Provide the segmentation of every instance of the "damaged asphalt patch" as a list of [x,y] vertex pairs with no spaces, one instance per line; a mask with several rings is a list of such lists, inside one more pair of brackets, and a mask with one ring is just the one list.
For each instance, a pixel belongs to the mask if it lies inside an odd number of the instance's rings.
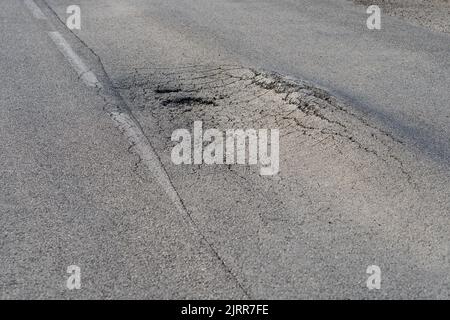
[[[343,144],[368,154],[387,165],[397,169],[410,181],[411,177],[404,167],[396,148],[401,152],[402,143],[387,133],[371,125],[365,120],[322,90],[301,82],[275,75],[236,66],[202,66],[171,69],[158,69],[138,70],[128,79],[118,86],[131,105],[140,112],[151,114],[156,122],[159,133],[168,138],[175,129],[192,127],[193,121],[202,120],[207,127],[220,129],[233,128],[276,128],[281,130],[283,136],[293,135],[301,139],[308,137],[313,140],[329,139],[337,144]],[[169,141],[167,148],[173,144]]]
[[[320,89],[301,81],[236,65],[190,65],[159,68],[141,68],[133,70],[127,77],[115,81],[115,85],[127,102],[162,161],[172,182],[198,227],[251,297],[299,297],[299,285],[318,290],[304,297],[323,296],[331,277],[340,285],[327,290],[326,297],[342,296],[342,290],[363,296],[368,295],[363,286],[355,292],[355,275],[377,259],[389,267],[391,261],[404,261],[404,265],[396,263],[396,271],[407,275],[392,282],[392,290],[408,283],[409,289],[418,294],[424,288],[409,283],[434,283],[436,273],[444,272],[440,261],[448,258],[448,248],[439,238],[446,235],[445,217],[438,213],[449,209],[448,201],[434,202],[434,208],[423,208],[421,200],[434,197],[434,191],[442,192],[449,181],[438,172],[429,171],[437,184],[431,185],[419,180],[427,166],[418,164],[405,145],[387,132],[377,127],[362,115]],[[254,167],[243,165],[209,165],[176,166],[171,162],[172,132],[177,129],[191,129],[194,121],[202,121],[204,129],[280,129],[280,175],[262,178]],[[443,222],[423,231],[423,219]],[[418,277],[424,280],[412,282]]]

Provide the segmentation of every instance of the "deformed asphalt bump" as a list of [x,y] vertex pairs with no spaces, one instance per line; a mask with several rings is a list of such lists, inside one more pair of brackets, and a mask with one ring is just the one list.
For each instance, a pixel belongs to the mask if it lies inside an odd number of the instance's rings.
[[137,69],[128,77],[115,82],[116,86],[125,97],[130,106],[138,111],[151,114],[164,137],[170,137],[172,131],[178,128],[190,127],[193,121],[202,120],[207,126],[217,128],[275,128],[280,129],[282,136],[295,135],[304,135],[320,141],[331,139],[338,144],[349,145],[382,161],[387,166],[395,166],[406,178],[409,183],[414,183],[402,160],[402,142],[387,132],[373,125],[361,115],[323,90],[296,79],[291,79],[275,73],[269,73],[235,65],[202,65],[194,66]]

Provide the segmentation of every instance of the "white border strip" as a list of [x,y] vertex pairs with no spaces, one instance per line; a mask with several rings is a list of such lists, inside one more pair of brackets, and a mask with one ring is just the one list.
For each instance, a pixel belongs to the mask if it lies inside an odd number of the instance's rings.
[[47,20],[47,18],[33,0],[24,0],[24,3],[28,8],[36,19],[43,20]]
[[126,113],[112,111],[114,112],[108,112],[116,124],[118,128],[127,139],[132,147],[132,150],[137,153],[143,164],[145,164],[161,187],[180,213],[189,215],[182,202],[178,194],[172,184],[160,160],[156,154],[149,141],[140,128],[136,125],[136,121]]
[[60,33],[56,31],[48,33],[50,37],[56,45],[61,53],[63,54],[78,74],[79,76],[87,86],[100,88],[102,87],[96,76],[84,63],[80,57],[76,54],[68,43]]

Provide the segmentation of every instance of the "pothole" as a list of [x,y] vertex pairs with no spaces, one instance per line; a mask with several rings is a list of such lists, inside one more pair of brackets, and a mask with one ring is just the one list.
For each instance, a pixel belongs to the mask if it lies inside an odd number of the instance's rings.
[[155,91],[156,95],[157,94],[174,93],[182,91],[181,90],[181,88],[174,88],[166,87],[162,87],[160,88],[156,88]]
[[170,98],[162,101],[161,104],[164,106],[168,106],[172,105],[173,106],[175,105],[190,106],[198,104],[203,105],[212,105],[216,106],[217,104],[212,100],[199,97],[183,96],[182,97]]
[[[191,128],[194,121],[203,121],[205,127],[220,129],[241,129],[254,128],[280,129],[281,137],[289,137],[293,141],[308,138],[319,143],[327,141],[341,150],[351,148],[357,153],[363,153],[365,158],[374,156],[382,165],[395,167],[410,180],[410,175],[404,167],[400,150],[402,143],[386,132],[379,129],[350,107],[340,102],[326,92],[304,82],[274,74],[234,65],[220,66],[210,66],[186,66],[182,67],[137,69],[129,78],[121,80],[119,85],[122,89],[122,93],[135,111],[150,115],[154,120],[160,134],[165,137],[170,137],[173,131],[180,128]],[[171,143],[169,138],[164,148],[169,150]]]

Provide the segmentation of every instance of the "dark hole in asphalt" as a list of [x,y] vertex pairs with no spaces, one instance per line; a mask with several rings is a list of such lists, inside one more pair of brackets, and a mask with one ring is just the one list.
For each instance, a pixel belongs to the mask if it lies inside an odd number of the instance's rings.
[[157,88],[155,91],[155,93],[159,94],[170,93],[176,93],[181,91],[181,89],[179,88],[161,87],[163,88]]
[[199,97],[176,97],[178,98],[168,99],[164,100],[162,103],[163,106],[172,105],[190,105],[195,104],[212,105],[216,105],[216,103],[212,100],[207,99]]

